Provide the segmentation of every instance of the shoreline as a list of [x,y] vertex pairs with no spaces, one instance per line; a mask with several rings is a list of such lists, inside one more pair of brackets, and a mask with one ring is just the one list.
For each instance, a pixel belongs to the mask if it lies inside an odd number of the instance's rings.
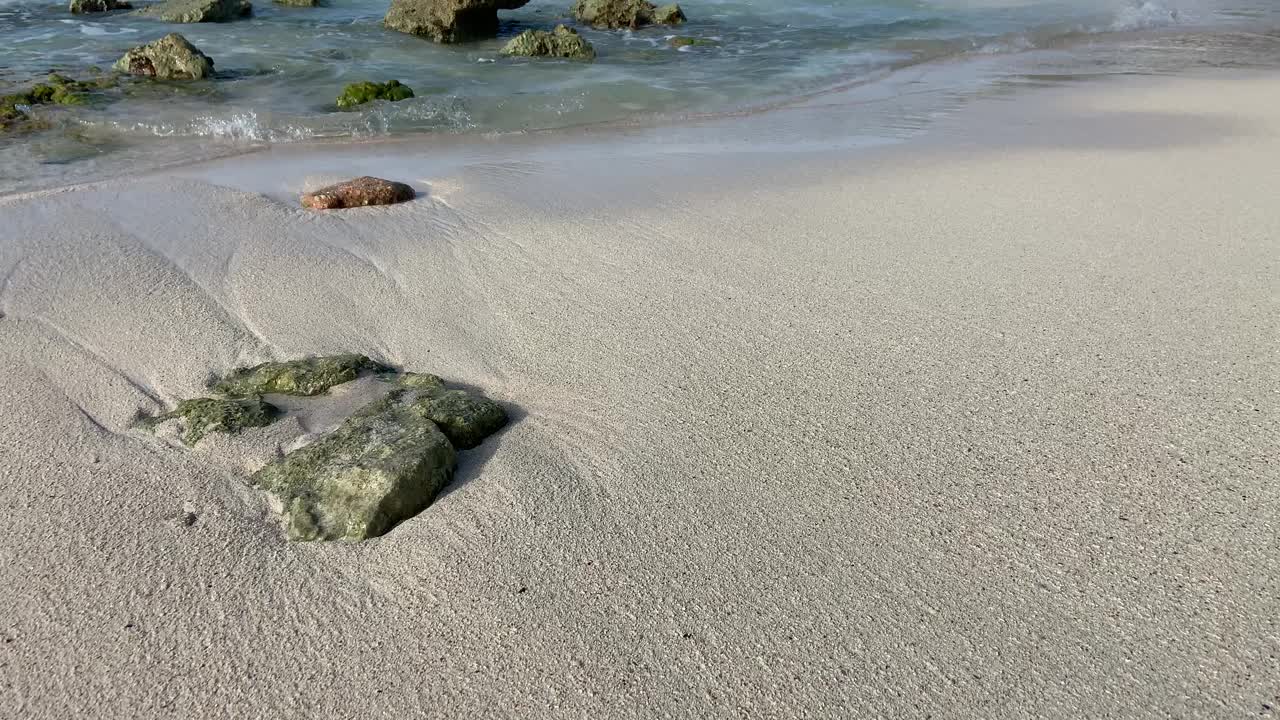
[[[1065,63],[1050,83],[1092,82],[1130,74],[1122,62],[1101,70],[1087,59],[1059,57],[1087,49],[1090,56],[1125,50],[1129,43],[1158,43],[1192,36],[1232,45],[1248,34],[1236,27],[1191,24],[1104,33],[1083,32],[1056,37],[1048,46],[989,54],[967,51],[898,64],[817,89],[721,111],[650,113],[641,117],[512,131],[482,130],[456,131],[431,131],[363,136],[314,137],[289,141],[241,141],[212,137],[205,140],[226,144],[217,154],[186,157],[153,165],[131,175],[160,173],[264,153],[323,153],[337,149],[402,147],[424,151],[434,147],[451,148],[470,144],[509,143],[519,146],[527,143],[574,144],[580,135],[624,137],[638,133],[690,132],[708,124],[721,125],[833,102],[844,103],[856,113],[860,103],[868,127],[865,140],[869,144],[896,143],[919,133],[900,133],[904,118],[890,114],[878,115],[871,106],[880,103],[909,102],[920,95],[949,96],[919,110],[923,114],[944,115],[999,88],[1029,81],[1040,59]],[[120,177],[116,170],[89,171],[90,179],[68,183],[47,179],[39,186],[0,190],[0,198],[101,182]],[[1160,61],[1168,66],[1146,71],[1154,76],[1204,72],[1193,55],[1184,54]],[[141,148],[146,142],[173,143],[193,148],[199,137],[126,137],[137,144],[129,150]],[[923,81],[931,86],[923,91],[913,87]],[[1247,57],[1244,62],[1258,62],[1259,58]],[[1266,69],[1274,63],[1264,60]]]
[[[258,153],[80,186],[0,197],[0,495],[11,516],[0,528],[3,658],[9,672],[0,707],[20,716],[508,717],[515,713],[594,717],[1247,716],[1275,707],[1280,490],[1274,480],[1280,436],[1279,220],[1272,201],[1280,143],[1280,72],[1225,70],[1170,77],[1128,77],[989,95],[958,104],[909,142],[873,148],[856,142],[858,92],[752,117],[546,143],[499,142]],[[188,452],[131,431],[135,416],[201,393],[208,375],[267,359],[351,351],[479,391],[509,407],[513,424],[462,460],[453,486],[423,513],[369,543],[288,543],[267,503],[233,466],[237,443],[216,436]],[[420,198],[402,205],[319,214],[296,207],[300,190],[366,172],[412,183]]]

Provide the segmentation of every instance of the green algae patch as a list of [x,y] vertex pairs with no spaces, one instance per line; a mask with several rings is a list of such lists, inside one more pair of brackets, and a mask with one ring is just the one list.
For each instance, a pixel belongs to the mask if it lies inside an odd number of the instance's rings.
[[717,47],[721,44],[716,41],[708,39],[684,36],[678,36],[670,38],[669,43],[670,47],[676,48],[693,47]]
[[250,482],[273,496],[280,509],[288,538],[299,541],[328,540],[358,541],[382,535],[398,524],[424,510],[452,478],[457,454],[442,430],[413,408],[414,392],[399,390],[360,410],[329,435],[256,472]]
[[198,398],[181,401],[173,411],[141,422],[143,426],[153,428],[161,423],[177,419],[181,425],[181,437],[186,444],[194,446],[210,433],[236,434],[247,428],[268,426],[278,418],[280,411],[257,396],[241,398]]
[[31,116],[29,108],[45,105],[77,106],[87,104],[95,92],[115,87],[117,81],[111,77],[102,77],[82,82],[57,73],[51,73],[45,82],[16,93],[0,96],[0,131],[41,129],[48,124]]
[[336,105],[340,108],[348,108],[379,100],[394,102],[415,97],[412,89],[396,80],[391,80],[385,83],[367,82],[352,83],[346,86],[336,100]]
[[238,369],[211,384],[210,389],[217,393],[230,396],[249,396],[273,393],[308,396],[326,393],[333,387],[354,380],[363,372],[383,372],[388,369],[363,355],[355,354],[340,355],[281,362],[268,362],[249,368]]

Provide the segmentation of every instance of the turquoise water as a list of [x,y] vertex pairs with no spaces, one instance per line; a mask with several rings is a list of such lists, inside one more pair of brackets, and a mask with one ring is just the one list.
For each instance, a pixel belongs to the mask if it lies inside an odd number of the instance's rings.
[[[567,21],[571,0],[533,0],[524,8],[504,13],[500,39],[459,46],[441,46],[380,27],[388,0],[331,0],[321,8],[287,8],[256,0],[254,18],[222,24],[171,25],[122,13],[73,17],[60,3],[0,0],[0,93],[24,86],[55,70],[78,77],[92,66],[107,67],[129,48],[175,30],[216,60],[217,79],[187,84],[131,83],[108,101],[84,108],[41,110],[55,128],[37,135],[0,140],[0,189],[22,186],[53,171],[74,179],[79,168],[101,171],[114,158],[139,163],[169,161],[238,145],[425,132],[510,132],[758,107],[922,62],[957,56],[1009,53],[1130,35],[1136,31],[1237,28],[1255,32],[1280,26],[1280,4],[1272,0],[775,0],[689,0],[682,4],[691,22],[677,30],[656,28],[633,32],[581,31],[596,47],[600,58],[593,64],[503,58],[498,51],[504,40],[525,29]],[[341,113],[332,104],[345,82],[395,79],[412,86],[418,98]],[[674,49],[667,42],[674,33],[714,40],[716,46]]]

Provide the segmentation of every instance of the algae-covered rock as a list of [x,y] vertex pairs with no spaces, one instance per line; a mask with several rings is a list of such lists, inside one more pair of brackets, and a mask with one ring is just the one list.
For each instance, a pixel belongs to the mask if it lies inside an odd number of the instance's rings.
[[491,400],[459,390],[442,390],[423,392],[411,406],[414,410],[437,425],[455,447],[463,450],[477,447],[487,437],[503,427],[509,421],[505,409]]
[[166,0],[140,9],[135,14],[174,23],[224,22],[250,16],[252,12],[252,3],[248,0]]
[[453,43],[492,37],[496,36],[499,27],[497,11],[522,8],[529,0],[394,0],[384,19],[385,26],[391,29],[427,38],[442,43]]
[[122,0],[70,0],[69,5],[69,11],[74,14],[97,13],[117,10],[132,9],[132,3]]
[[412,89],[393,79],[385,83],[367,82],[360,82],[347,85],[337,99],[336,103],[339,108],[348,108],[378,100],[384,100],[392,102],[415,97]]
[[154,425],[171,420],[178,420],[181,425],[182,439],[189,445],[195,445],[208,434],[212,432],[235,434],[246,428],[266,426],[275,421],[280,412],[275,407],[265,402],[258,396],[239,398],[198,398],[181,401],[173,411],[152,419],[147,424]]
[[679,5],[667,5],[659,8],[647,0],[578,0],[573,8],[573,14],[580,21],[600,29],[636,29],[654,24],[673,25],[684,22],[686,18]]
[[593,46],[573,29],[563,25],[558,25],[550,32],[539,30],[527,30],[509,42],[502,50],[504,54],[516,56],[565,58],[581,60],[593,60],[596,54]]
[[215,62],[179,34],[171,33],[151,43],[131,49],[115,63],[114,69],[120,72],[159,79],[182,80],[202,79],[212,75]]
[[52,72],[46,82],[37,84],[21,92],[0,96],[0,132],[19,132],[41,129],[47,125],[44,121],[33,117],[24,110],[41,105],[81,105],[86,103],[91,93],[115,86],[114,78],[106,77],[88,81],[80,81]]
[[380,535],[426,508],[451,479],[456,460],[455,450],[441,430],[413,408],[414,392],[400,390],[350,416],[336,431],[253,474],[251,483],[271,494],[280,506],[288,538],[295,540],[361,540]]
[[335,356],[317,357],[291,361],[263,363],[254,367],[238,369],[211,384],[210,389],[217,393],[230,396],[249,396],[273,393],[308,396],[326,393],[332,387],[354,380],[363,372],[384,372],[387,368],[362,355],[356,354],[344,354]]
[[669,45],[674,48],[695,47],[717,47],[721,44],[716,41],[708,39],[684,36],[676,36],[669,39]]

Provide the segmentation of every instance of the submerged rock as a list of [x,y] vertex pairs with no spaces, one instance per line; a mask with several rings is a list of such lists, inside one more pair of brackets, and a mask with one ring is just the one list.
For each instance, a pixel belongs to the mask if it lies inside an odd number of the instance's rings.
[[210,385],[211,391],[230,396],[252,396],[274,393],[307,396],[323,394],[333,387],[354,380],[363,372],[383,372],[388,369],[363,355],[355,354],[345,354],[336,356],[316,357],[292,361],[263,363],[253,367],[237,369]]
[[523,6],[530,0],[394,0],[384,19],[385,26],[391,29],[428,38],[440,43],[452,43],[494,37],[498,29],[497,11],[515,9]]
[[176,33],[171,33],[151,43],[131,49],[113,66],[116,71],[160,79],[182,80],[203,79],[213,74],[214,61],[204,54],[181,35]]
[[116,86],[115,78],[105,77],[89,81],[80,81],[52,72],[45,83],[37,84],[26,90],[16,93],[0,96],[0,131],[26,131],[40,129],[46,126],[41,120],[32,117],[24,110],[41,105],[81,105],[87,102],[90,93]]
[[267,426],[276,420],[279,414],[277,408],[265,402],[258,396],[239,398],[198,398],[181,401],[173,411],[150,420],[145,424],[153,426],[171,420],[178,420],[181,425],[181,434],[185,444],[194,445],[211,432],[235,434],[246,428]]
[[69,5],[69,11],[74,14],[96,13],[117,10],[133,9],[132,3],[122,0],[70,0]]
[[252,3],[248,0],[165,0],[136,11],[136,14],[174,23],[225,22],[252,15]]
[[385,83],[365,82],[354,83],[347,85],[337,99],[335,104],[340,108],[348,108],[378,100],[384,100],[392,102],[415,97],[412,89],[393,79]]
[[580,21],[600,29],[636,29],[650,25],[673,25],[682,23],[687,19],[679,5],[669,5],[658,7],[647,0],[577,0],[572,13]]
[[671,48],[698,47],[717,47],[721,44],[716,41],[708,39],[683,36],[675,36],[668,41]]
[[301,206],[312,209],[323,210],[394,204],[412,200],[416,194],[412,187],[406,184],[372,177],[365,176],[326,187],[301,196]]
[[279,5],[295,7],[319,7],[320,3],[319,0],[273,0],[274,3]]
[[573,29],[563,25],[558,25],[550,32],[539,30],[527,30],[510,41],[502,50],[504,54],[517,56],[540,57],[553,57],[583,60],[593,60],[596,54],[593,46]]

